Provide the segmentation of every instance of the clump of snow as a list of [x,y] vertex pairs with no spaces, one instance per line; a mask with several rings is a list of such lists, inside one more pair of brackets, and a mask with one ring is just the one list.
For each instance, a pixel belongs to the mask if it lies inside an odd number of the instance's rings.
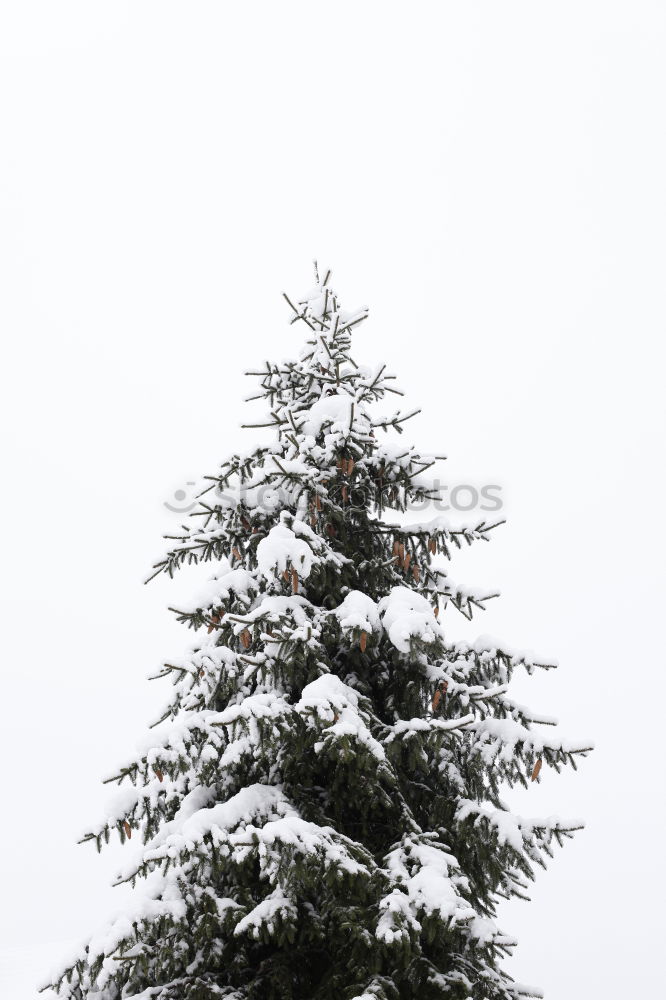
[[471,713],[464,716],[449,719],[429,718],[424,719],[416,717],[409,720],[401,720],[390,727],[390,732],[385,741],[389,743],[400,737],[409,737],[419,732],[424,733],[455,731],[468,727],[475,721],[475,716]]
[[301,579],[308,577],[314,565],[324,563],[341,566],[350,561],[348,558],[333,551],[321,537],[306,523],[293,515],[283,512],[280,520],[260,542],[257,547],[257,558],[259,573],[267,580],[272,579],[276,573],[281,574],[290,569],[295,569]]
[[288,596],[273,596],[265,597],[249,612],[243,618],[243,622],[256,622],[266,619],[270,621],[278,621],[282,618],[289,616],[297,626],[303,626],[308,624],[310,620],[307,611],[314,612],[313,605],[306,599],[300,595],[290,595]]
[[324,397],[315,402],[309,409],[306,417],[299,426],[300,433],[316,437],[320,434],[325,425],[330,424],[332,431],[340,430],[345,431],[349,430],[352,417],[352,407],[355,401],[353,396],[346,393],[336,393]]
[[393,645],[403,653],[409,653],[412,640],[417,639],[427,643],[432,643],[439,638],[443,638],[442,628],[435,616],[433,608],[425,597],[406,587],[395,587],[379,604],[379,611],[384,626]]
[[358,628],[368,632],[373,632],[380,629],[379,609],[376,603],[369,597],[361,591],[355,590],[349,593],[338,607],[331,612],[337,617],[343,629],[351,629]]
[[481,803],[462,798],[458,805],[455,817],[457,822],[462,822],[470,816],[476,816],[475,824],[478,825],[481,819],[485,819],[490,827],[495,830],[499,844],[509,846],[520,853],[537,837],[541,842],[547,842],[555,832],[568,833],[583,828],[584,824],[582,820],[576,819],[565,821],[556,816],[551,816],[544,818],[526,818],[504,810],[495,809],[485,803]]
[[[143,925],[149,925],[165,918],[181,924],[186,918],[186,904],[174,874],[163,876],[158,872],[151,876],[145,893],[135,898],[127,905],[124,912],[114,917],[104,929],[94,935],[87,944],[89,959],[103,958],[102,966],[95,983],[97,989],[103,989],[117,970],[117,963],[112,956],[124,941],[132,941],[135,936],[135,927]],[[95,996],[101,997],[108,994],[95,992]]]
[[386,857],[386,868],[396,887],[379,902],[380,915],[376,932],[379,938],[389,944],[405,936],[409,930],[421,931],[421,918],[435,915],[454,925],[467,923],[477,915],[460,891],[467,888],[466,878],[461,875],[457,860],[429,835],[409,835]]
[[415,449],[413,445],[407,445],[399,439],[386,439],[376,445],[374,452],[375,460],[379,463],[383,463],[385,467],[393,466],[396,471],[403,469],[411,469],[412,464],[415,453]]
[[[242,864],[251,853],[257,853],[262,875],[275,885],[279,880],[285,847],[310,857],[325,868],[353,875],[369,875],[369,868],[375,868],[372,859],[364,849],[330,827],[323,827],[302,819],[279,786],[252,784],[242,789],[226,801],[198,809],[185,816],[179,813],[156,834],[143,848],[140,864],[155,868],[167,865],[171,876],[188,870],[190,853],[203,849],[204,841],[209,841],[235,864]],[[137,865],[125,872],[124,878],[135,877]]]
[[[365,746],[368,751],[379,761],[385,761],[385,751],[379,742],[373,738],[359,710],[359,695],[334,674],[324,674],[303,688],[301,699],[295,707],[300,712],[330,724],[326,727],[325,734],[327,740],[348,736],[354,739]],[[323,749],[324,742],[315,744],[315,753]]]
[[[257,849],[262,873],[274,880],[282,863],[285,846],[301,854],[317,858],[325,867],[344,871],[351,876],[368,872],[366,866],[352,855],[350,849],[358,846],[331,827],[323,827],[303,819],[293,812],[277,820],[271,820],[260,828],[250,825],[229,837],[229,842],[234,850],[235,859],[241,860],[252,849]],[[251,849],[247,845],[248,839],[252,845]]]
[[232,729],[240,722],[248,723],[260,719],[278,719],[292,710],[284,697],[273,691],[268,691],[247,696],[239,703],[228,706],[221,712],[217,714],[214,725],[228,727]]
[[341,680],[337,675],[328,673],[321,676],[303,688],[299,703],[299,707],[324,705],[338,707],[349,705],[358,708],[358,694]]
[[294,903],[284,893],[281,887],[277,886],[271,893],[240,920],[234,930],[234,936],[240,936],[247,933],[255,939],[259,939],[263,926],[274,930],[276,918],[296,920],[297,909]]
[[494,656],[500,653],[509,657],[514,665],[542,666],[557,667],[557,661],[550,657],[547,664],[531,650],[515,647],[489,635],[485,634],[477,637],[471,644],[459,643],[461,649],[466,645],[480,655]]
[[200,592],[195,602],[191,603],[185,610],[195,610],[216,607],[229,601],[232,594],[242,597],[257,592],[258,588],[257,583],[252,573],[242,567],[228,570],[211,578]]
[[178,814],[171,822],[164,824],[161,830],[148,844],[143,856],[147,860],[160,860],[166,850],[168,856],[174,857],[187,847],[191,849],[202,842],[208,834],[218,834],[232,830],[259,817],[266,818],[277,816],[296,815],[295,809],[286,798],[281,787],[255,783],[247,786],[226,801],[188,813]]
[[482,757],[489,765],[497,757],[502,761],[511,761],[515,755],[517,746],[521,745],[524,751],[531,751],[540,755],[545,749],[565,754],[585,753],[594,748],[590,741],[570,741],[557,736],[529,729],[512,718],[503,719],[487,717],[475,721],[471,727],[477,739],[475,749],[480,751]]
[[300,578],[305,579],[309,576],[314,562],[314,554],[307,542],[300,538],[285,523],[280,523],[272,528],[268,535],[260,541],[257,547],[257,559],[260,572],[267,579],[271,579],[276,573],[280,574],[289,569],[294,568],[298,573]]

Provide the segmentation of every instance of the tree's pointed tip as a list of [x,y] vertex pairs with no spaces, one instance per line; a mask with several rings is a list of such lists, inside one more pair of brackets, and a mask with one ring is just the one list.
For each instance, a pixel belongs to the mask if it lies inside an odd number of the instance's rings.
[[320,277],[319,267],[318,265],[318,261],[315,257],[313,260],[313,266],[314,270],[315,280],[318,286],[324,288],[326,287],[331,276],[331,268],[327,269],[324,274],[323,281]]

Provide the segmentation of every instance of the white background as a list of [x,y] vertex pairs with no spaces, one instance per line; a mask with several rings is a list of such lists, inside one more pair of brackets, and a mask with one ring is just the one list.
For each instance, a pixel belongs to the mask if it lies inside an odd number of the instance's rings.
[[[502,484],[508,522],[492,542],[458,560],[453,577],[503,589],[476,628],[560,660],[560,671],[515,684],[518,697],[559,718],[567,735],[593,738],[598,748],[577,774],[552,774],[513,801],[522,812],[585,816],[588,826],[538,878],[531,903],[507,906],[501,923],[521,940],[510,968],[555,1000],[653,995],[662,976],[664,761],[659,732],[663,722],[664,352],[666,8],[659,2],[285,2],[279,3],[15,2],[0,14],[1,258],[3,361],[2,671],[0,987],[8,1000],[28,1000],[58,958],[123,902],[121,891],[107,888],[119,858],[74,845],[79,832],[103,814],[102,777],[129,753],[167,695],[143,678],[189,639],[165,611],[194,581],[141,583],[178,519],[163,506],[177,488],[213,469],[230,449],[253,443],[239,428],[241,399],[251,388],[242,368],[296,351],[301,339],[279,294],[309,288],[313,256],[334,269],[335,286],[347,305],[370,304],[371,319],[355,340],[358,360],[385,358],[422,414],[408,429],[419,445],[448,452],[447,483]],[[468,634],[451,611],[451,635]]]

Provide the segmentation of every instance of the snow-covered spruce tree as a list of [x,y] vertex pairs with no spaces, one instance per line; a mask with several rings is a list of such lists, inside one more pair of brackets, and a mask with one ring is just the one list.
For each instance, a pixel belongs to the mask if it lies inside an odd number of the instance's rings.
[[198,634],[193,650],[158,673],[173,680],[173,693],[145,753],[127,761],[112,780],[122,786],[109,818],[86,835],[100,849],[113,833],[143,844],[122,879],[144,887],[133,909],[96,937],[51,985],[66,1000],[136,998],[159,1000],[403,1000],[470,997],[497,1000],[539,994],[512,981],[500,962],[513,943],[493,921],[500,899],[524,895],[535,866],[581,824],[514,816],[502,801],[503,788],[537,779],[542,764],[558,769],[591,748],[564,741],[506,693],[513,670],[548,666],[488,640],[470,644],[452,639],[451,607],[469,617],[490,595],[454,585],[442,566],[457,546],[487,539],[492,526],[484,522],[455,530],[443,518],[405,527],[404,509],[437,496],[425,472],[433,461],[393,436],[410,414],[377,412],[376,405],[395,385],[384,366],[362,367],[351,358],[352,332],[367,314],[341,310],[327,275],[297,307],[287,300],[307,339],[298,361],[267,364],[256,373],[268,414],[258,426],[275,427],[274,442],[226,460],[156,572],[172,575],[183,563],[211,561],[216,572],[203,595],[175,613]]

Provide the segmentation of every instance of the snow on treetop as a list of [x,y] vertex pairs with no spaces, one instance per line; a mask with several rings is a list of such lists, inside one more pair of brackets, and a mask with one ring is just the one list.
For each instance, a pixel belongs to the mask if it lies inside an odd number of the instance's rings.
[[326,423],[330,423],[332,431],[339,430],[347,433],[350,427],[356,398],[344,391],[325,396],[317,401],[308,410],[299,413],[299,417],[305,417],[300,424],[299,429],[303,434],[317,437]]

